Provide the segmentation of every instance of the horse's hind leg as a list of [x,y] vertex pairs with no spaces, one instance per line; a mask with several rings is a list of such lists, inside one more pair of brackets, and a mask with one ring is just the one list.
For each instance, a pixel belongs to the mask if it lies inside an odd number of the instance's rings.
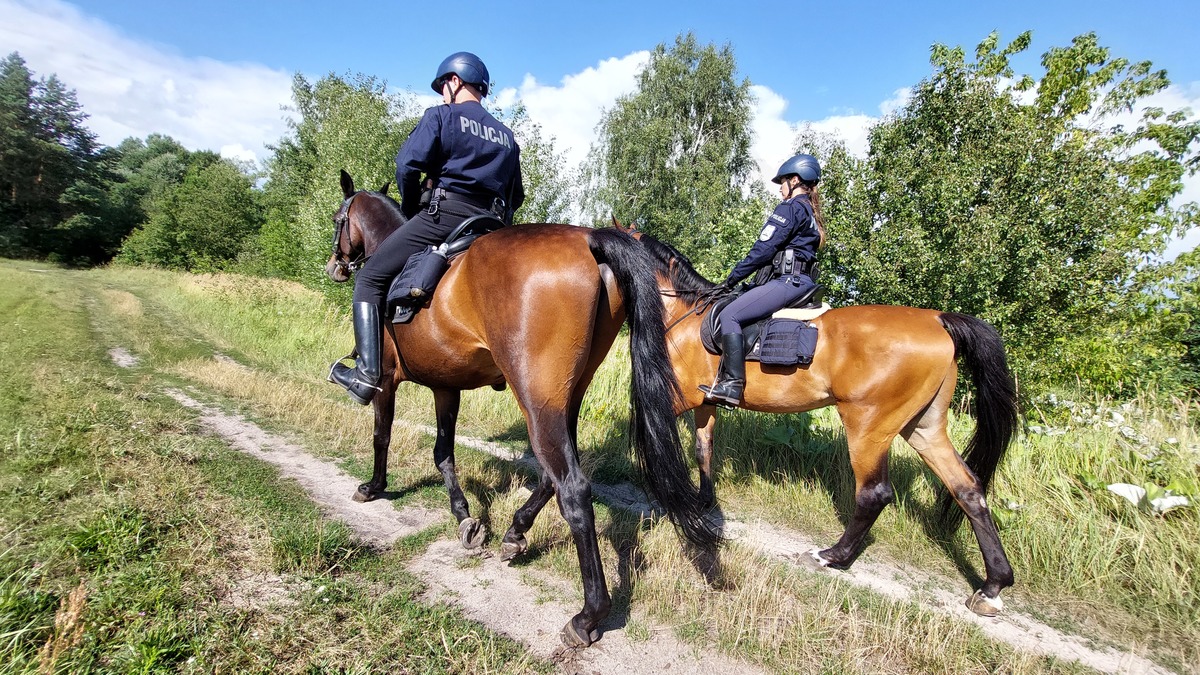
[[374,410],[373,448],[374,452],[373,474],[370,481],[359,485],[352,499],[359,502],[367,502],[376,498],[386,490],[388,457],[394,418],[396,383],[391,373],[385,372],[380,381],[380,390],[372,401]]
[[503,537],[501,549],[501,561],[511,560],[528,549],[528,543],[524,535],[531,528],[536,517],[554,494],[553,483],[547,473],[543,472],[537,486],[524,505],[514,513],[512,524],[510,528]]
[[980,548],[985,568],[986,578],[981,588],[965,603],[972,611],[985,616],[994,616],[1002,609],[1003,603],[999,596],[1003,589],[1012,585],[1014,581],[1013,571],[1005,553],[985,498],[984,491],[978,479],[965,464],[951,443],[946,430],[945,406],[938,400],[902,432],[905,439],[945,485],[968,518]]
[[705,506],[711,508],[716,504],[715,491],[715,485],[711,465],[714,435],[717,412],[716,406],[705,404],[696,408],[694,413],[696,441],[695,452],[699,473],[700,498]]
[[562,637],[567,646],[587,646],[599,638],[598,626],[611,610],[611,599],[607,589],[598,543],[590,482],[580,466],[569,426],[570,413],[566,409],[556,414],[549,408],[534,409],[524,406],[529,424],[531,444],[558,498],[560,512],[570,528],[577,552],[584,592],[584,609],[572,618],[563,629]]
[[894,492],[888,479],[888,455],[894,434],[886,431],[888,425],[876,411],[857,407],[838,406],[846,430],[851,464],[856,481],[854,510],[842,536],[834,546],[814,554],[821,565],[843,568],[850,566],[862,549],[864,540],[884,507],[894,500]]
[[480,522],[470,516],[468,503],[459,484],[456,471],[454,452],[454,443],[457,417],[460,403],[460,392],[456,390],[434,390],[434,394],[437,425],[437,435],[433,451],[435,464],[441,473],[448,492],[451,511],[459,524],[459,537],[464,547],[470,549],[481,545],[486,534],[485,529]]

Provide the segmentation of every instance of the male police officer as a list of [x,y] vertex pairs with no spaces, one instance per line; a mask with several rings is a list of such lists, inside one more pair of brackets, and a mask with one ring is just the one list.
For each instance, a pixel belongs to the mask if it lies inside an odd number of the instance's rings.
[[[440,245],[454,228],[469,217],[489,212],[508,222],[525,199],[519,160],[519,148],[510,129],[487,112],[479,102],[489,91],[489,73],[481,59],[468,52],[457,52],[443,60],[430,87],[443,96],[444,104],[428,109],[396,156],[396,179],[402,198],[402,211],[409,221],[387,238],[357,274],[353,299],[353,322],[358,358],[354,369],[336,361],[331,368],[328,380],[344,386],[354,400],[366,406],[377,392],[381,369],[381,324],[386,292],[411,255],[431,245]],[[422,174],[431,192],[427,208],[422,205]]]

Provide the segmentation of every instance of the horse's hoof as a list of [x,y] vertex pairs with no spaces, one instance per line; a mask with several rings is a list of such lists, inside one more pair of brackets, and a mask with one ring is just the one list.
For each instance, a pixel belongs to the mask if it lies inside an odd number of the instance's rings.
[[362,503],[371,501],[376,498],[378,493],[367,484],[361,484],[351,498],[356,502]]
[[594,629],[585,636],[580,634],[574,626],[574,620],[567,622],[562,631],[561,638],[563,643],[566,647],[571,648],[587,647],[599,639],[599,633],[598,629]]
[[798,563],[807,568],[817,570],[824,570],[830,566],[830,562],[822,557],[818,549],[812,549],[796,557]]
[[459,523],[458,533],[461,543],[465,549],[472,549],[479,548],[482,544],[486,535],[486,529],[476,518],[466,518]]
[[1003,600],[998,596],[995,598],[987,598],[980,589],[974,593],[965,603],[968,608],[975,613],[981,616],[988,617],[996,617],[1003,608]]
[[528,543],[524,536],[520,536],[518,540],[513,542],[507,541],[503,541],[501,547],[501,553],[500,560],[504,562],[512,560],[528,550]]

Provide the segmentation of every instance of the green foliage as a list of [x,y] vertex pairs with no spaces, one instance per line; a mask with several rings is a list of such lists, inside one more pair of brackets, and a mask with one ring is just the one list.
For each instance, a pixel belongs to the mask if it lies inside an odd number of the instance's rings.
[[20,55],[14,52],[0,62],[0,195],[0,256],[49,257],[70,262],[96,262],[106,260],[114,253],[123,233],[111,227],[116,210],[106,194],[110,156],[100,151],[92,133],[84,125],[85,116],[73,92],[53,75],[36,81]]
[[514,216],[514,223],[552,223],[565,222],[571,203],[573,189],[572,178],[565,169],[565,158],[555,150],[553,137],[547,138],[543,136],[541,126],[530,119],[523,104],[519,104],[510,112],[500,117],[510,126],[519,145],[522,175],[526,198],[524,203]]
[[120,257],[127,262],[201,271],[223,268],[236,259],[248,240],[260,230],[262,219],[262,210],[250,177],[244,174],[229,160],[195,163],[178,186],[168,188],[165,194],[153,204],[148,221],[127,239]]
[[[700,46],[693,33],[677,36],[673,45],[658,44],[638,79],[637,92],[619,99],[600,122],[598,144],[591,152],[587,169],[592,217],[606,223],[610,212],[623,221],[636,220],[645,232],[673,243],[702,270],[710,274],[727,266],[732,243],[742,241],[745,222],[733,215],[762,208],[756,199],[742,197],[752,164],[749,154],[751,112],[749,80],[736,81],[736,64],[732,47]],[[751,231],[757,232],[763,213],[751,218]]]
[[1134,129],[1102,127],[1103,121],[1167,86],[1166,74],[1110,56],[1091,33],[1076,38],[1071,47],[1047,51],[1032,103],[1022,93],[1034,86],[1033,77],[1014,77],[1008,58],[1029,47],[1028,32],[1000,50],[995,33],[979,45],[974,62],[966,61],[962,49],[936,45],[931,55],[935,73],[917,86],[908,105],[871,130],[869,155],[862,167],[844,163],[851,176],[831,189],[840,195],[830,231],[836,243],[825,257],[840,301],[910,305],[971,313],[996,325],[1004,337],[1023,387],[1028,391],[1075,376],[1109,392],[1127,391],[1151,369],[1179,358],[1178,336],[1186,324],[1170,314],[1161,284],[1180,268],[1160,261],[1167,240],[1197,223],[1193,207],[1174,208],[1169,201],[1182,190],[1181,177],[1197,163],[1194,143],[1200,128],[1186,113],[1147,109]]
[[290,122],[292,133],[279,141],[268,164],[269,180],[265,186],[266,221],[256,245],[263,267],[272,274],[328,287],[323,270],[332,233],[332,215],[342,200],[338,177],[340,169],[348,170],[362,189],[377,189],[394,180],[394,155],[419,118],[411,95],[389,94],[385,83],[373,77],[361,75],[345,78],[330,74],[313,83],[297,74],[293,81],[293,100],[298,118]]

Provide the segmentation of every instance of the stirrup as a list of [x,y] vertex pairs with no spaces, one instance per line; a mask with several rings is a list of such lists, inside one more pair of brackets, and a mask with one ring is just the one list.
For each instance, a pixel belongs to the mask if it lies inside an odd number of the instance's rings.
[[725,407],[732,408],[739,408],[741,401],[741,397],[734,399],[730,397],[718,395],[714,396],[712,392],[719,385],[715,381],[712,386],[699,385],[698,389],[704,393],[706,402]]

